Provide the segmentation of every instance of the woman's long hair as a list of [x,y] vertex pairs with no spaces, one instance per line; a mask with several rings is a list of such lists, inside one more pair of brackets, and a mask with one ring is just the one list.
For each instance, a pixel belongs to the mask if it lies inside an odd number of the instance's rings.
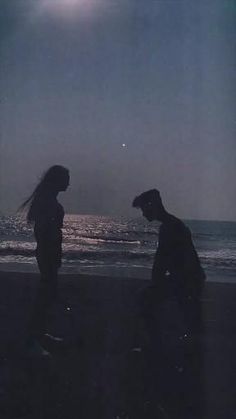
[[47,170],[43,175],[32,193],[23,203],[20,207],[18,211],[23,211],[27,208],[29,208],[27,214],[26,218],[29,223],[33,223],[35,221],[35,217],[37,210],[38,205],[40,198],[44,195],[49,191],[56,190],[57,186],[61,179],[65,176],[69,174],[69,170],[62,166],[58,165],[54,165]]

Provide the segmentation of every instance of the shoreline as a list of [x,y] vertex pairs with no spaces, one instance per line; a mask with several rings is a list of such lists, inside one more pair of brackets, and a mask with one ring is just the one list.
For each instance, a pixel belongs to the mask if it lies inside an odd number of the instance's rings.
[[[112,274],[112,268],[106,269],[96,269],[102,273],[96,272],[95,274],[96,268],[92,267],[93,268],[82,268],[82,272],[76,272],[72,269],[70,270],[65,270],[62,268],[59,272],[59,278],[66,277],[73,279],[76,279],[76,277],[93,277],[113,280],[122,281],[120,280],[127,281],[125,280],[134,281],[150,281],[150,276],[144,274],[141,267],[139,274],[135,276],[134,274],[130,275],[126,273],[124,274],[124,269],[116,269],[115,267]],[[0,274],[24,275],[31,275],[35,276],[39,275],[39,273],[36,265],[32,267],[29,263],[29,265],[25,264],[23,268],[19,270],[19,264],[1,264],[0,262]],[[232,271],[230,274],[226,275],[220,272],[216,275],[215,272],[206,272],[206,284],[210,283],[223,284],[227,284],[236,285],[236,272]],[[151,276],[151,269],[150,274]]]

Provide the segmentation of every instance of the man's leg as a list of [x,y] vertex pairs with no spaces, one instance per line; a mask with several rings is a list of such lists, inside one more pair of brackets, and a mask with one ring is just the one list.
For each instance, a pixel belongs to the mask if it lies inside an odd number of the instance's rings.
[[185,324],[187,328],[187,333],[191,334],[189,335],[194,335],[204,333],[204,322],[202,309],[202,305],[201,301],[200,296],[183,295],[179,297],[179,301],[180,305],[183,315]]
[[138,347],[138,339],[142,341],[147,344],[153,346],[158,346],[158,343],[160,343],[161,324],[160,313],[160,309],[161,305],[165,300],[167,291],[165,283],[164,286],[153,286],[153,285],[139,291],[137,297],[137,309],[135,325],[135,343]]

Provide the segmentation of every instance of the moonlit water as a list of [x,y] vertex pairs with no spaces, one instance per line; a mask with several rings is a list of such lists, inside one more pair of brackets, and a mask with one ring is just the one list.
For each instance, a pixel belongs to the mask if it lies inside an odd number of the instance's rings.
[[[148,223],[144,218],[108,217],[89,215],[66,215],[64,220],[63,239],[63,260],[61,272],[72,273],[84,273],[117,277],[150,278],[152,264],[158,240],[158,229],[160,225],[156,222]],[[186,221],[192,232],[195,245],[209,280],[225,282],[236,282],[236,223],[232,222],[208,221]],[[0,216],[0,269],[5,270],[33,272],[38,270],[34,254],[36,247],[32,229],[22,217],[8,217]]]

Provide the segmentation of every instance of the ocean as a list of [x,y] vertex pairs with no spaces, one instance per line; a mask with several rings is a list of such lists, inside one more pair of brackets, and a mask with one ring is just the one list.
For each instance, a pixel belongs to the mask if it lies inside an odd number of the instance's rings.
[[[61,272],[66,273],[81,273],[101,275],[106,275],[112,278],[150,278],[153,259],[158,242],[158,235],[159,223],[155,222],[149,223],[142,217],[138,218],[114,217],[87,215],[66,215],[64,220],[63,237],[63,258]],[[224,282],[236,282],[236,222],[208,221],[191,220],[185,222],[191,229],[194,243],[209,281]],[[22,216],[0,216],[0,270],[9,271],[37,272],[38,270],[34,254],[36,248],[32,229],[26,222]]]

